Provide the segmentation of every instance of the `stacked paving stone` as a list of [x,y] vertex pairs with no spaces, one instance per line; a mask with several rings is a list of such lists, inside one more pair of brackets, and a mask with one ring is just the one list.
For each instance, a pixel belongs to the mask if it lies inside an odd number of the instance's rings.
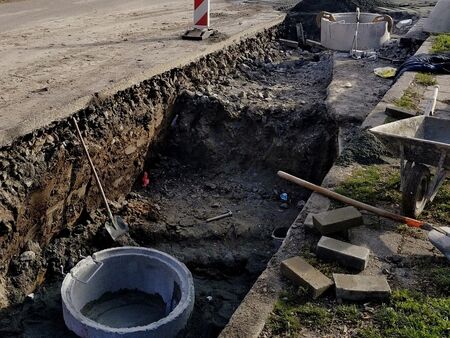
[[[281,273],[298,285],[306,286],[314,299],[318,297],[335,284],[337,300],[361,301],[386,299],[390,296],[391,290],[385,276],[375,276],[344,274],[333,274],[333,281],[300,257],[293,257],[281,262]],[[370,255],[370,249],[355,245],[330,237],[337,234],[343,234],[350,228],[362,225],[363,221],[361,213],[353,207],[346,207],[311,215],[313,227],[323,235],[317,245],[316,253],[319,258],[328,261],[334,262],[356,271],[363,271],[367,266]]]

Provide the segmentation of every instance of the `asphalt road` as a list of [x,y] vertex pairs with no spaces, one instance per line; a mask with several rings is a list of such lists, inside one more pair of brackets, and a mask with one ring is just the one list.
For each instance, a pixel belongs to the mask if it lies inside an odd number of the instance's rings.
[[[188,63],[196,57],[222,47],[227,41],[209,41],[197,42],[180,40],[182,33],[192,25],[193,0],[126,0],[26,0],[13,2],[0,3],[0,145],[6,144],[15,138],[58,119],[65,117],[88,104],[94,93],[110,94],[173,67]],[[267,26],[274,21],[281,20],[283,15],[267,6],[239,1],[213,0],[211,11],[211,25],[230,40],[246,32]]]

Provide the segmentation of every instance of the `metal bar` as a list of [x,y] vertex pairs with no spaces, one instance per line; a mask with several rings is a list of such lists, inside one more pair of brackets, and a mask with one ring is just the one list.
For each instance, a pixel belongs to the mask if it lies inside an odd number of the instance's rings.
[[402,144],[400,144],[400,180],[401,178],[400,186],[400,190],[402,193],[405,183],[405,169],[404,150],[404,145]]
[[433,201],[436,196],[439,189],[443,183],[447,175],[447,171],[444,168],[444,163],[446,158],[446,154],[443,150],[441,154],[441,155],[437,169],[436,174],[433,180],[432,184],[430,184],[427,194],[427,200],[432,201]]

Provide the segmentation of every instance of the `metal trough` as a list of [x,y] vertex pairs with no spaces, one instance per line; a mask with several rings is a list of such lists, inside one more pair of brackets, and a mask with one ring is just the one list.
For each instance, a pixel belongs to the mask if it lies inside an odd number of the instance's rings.
[[[321,12],[318,17],[318,22],[321,28],[321,44],[325,47],[333,50],[342,51],[349,51],[356,45],[356,49],[365,51],[370,50],[376,50],[382,47],[386,42],[390,40],[390,33],[392,29],[393,22],[390,16],[371,13],[359,13],[359,25],[357,21],[358,14],[356,12],[350,13],[335,13]],[[355,32],[358,30],[355,44],[354,45]]]
[[[445,179],[450,172],[450,120],[426,116],[418,116],[383,125],[370,129],[393,155],[400,158],[400,165],[402,200],[403,213],[407,216],[418,217],[428,202],[433,201]],[[428,166],[432,166],[437,168],[433,179],[431,179],[431,172]]]
[[[80,261],[65,277],[61,289],[64,319],[67,327],[81,337],[175,337],[185,326],[193,309],[195,296],[192,275],[185,265],[169,255],[159,251],[140,247],[122,247],[100,251]],[[113,298],[101,304],[102,308],[98,312],[103,316],[102,320],[95,320],[83,314],[86,306],[91,306],[104,297],[119,294],[125,290],[131,290],[140,294],[151,295],[161,300],[158,304],[159,316],[153,322],[154,315],[151,309],[155,308],[154,304],[146,304],[140,299],[135,297],[134,302],[118,302]]]

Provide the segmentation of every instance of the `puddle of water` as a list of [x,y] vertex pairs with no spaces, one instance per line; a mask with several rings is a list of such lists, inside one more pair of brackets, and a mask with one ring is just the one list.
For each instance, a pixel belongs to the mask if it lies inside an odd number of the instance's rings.
[[108,292],[104,294],[96,300],[90,302],[82,308],[81,313],[92,320],[104,325],[115,328],[127,328],[148,325],[159,320],[165,316],[166,308],[166,304],[160,295],[150,294],[136,290],[124,289],[114,293]]

